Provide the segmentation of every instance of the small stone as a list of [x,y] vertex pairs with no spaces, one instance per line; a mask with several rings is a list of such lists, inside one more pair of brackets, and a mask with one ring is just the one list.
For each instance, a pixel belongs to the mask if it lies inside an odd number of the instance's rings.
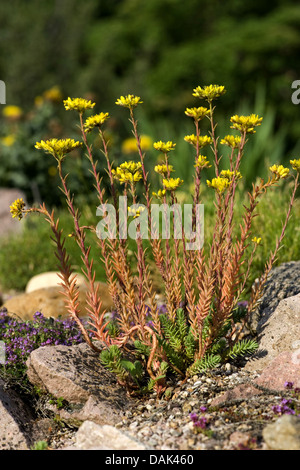
[[272,450],[300,450],[300,418],[293,415],[283,415],[282,417],[278,418],[275,422],[268,425],[263,429],[263,437],[268,448]]

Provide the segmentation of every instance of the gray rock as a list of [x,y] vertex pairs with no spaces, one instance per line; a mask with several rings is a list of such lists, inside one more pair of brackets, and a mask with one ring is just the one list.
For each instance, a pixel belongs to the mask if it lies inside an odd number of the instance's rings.
[[88,418],[100,424],[114,424],[120,421],[123,414],[128,406],[133,406],[126,393],[125,389],[117,384],[115,376],[107,371],[100,362],[99,356],[85,343],[73,346],[47,346],[38,348],[31,353],[27,361],[27,374],[30,382],[48,392],[57,398],[61,398],[67,401],[72,405],[77,405],[73,410],[63,417],[67,418],[84,419]]
[[75,438],[75,446],[63,450],[127,450],[143,450],[147,449],[145,445],[141,443],[132,436],[119,430],[113,426],[109,425],[105,425],[101,426],[91,421],[86,420],[81,426],[77,432]]
[[297,346],[300,336],[300,294],[280,301],[272,314],[268,315],[268,318],[262,317],[258,324],[257,331],[257,336],[259,347],[256,353],[246,365],[244,369],[251,371],[256,370],[260,372],[274,359],[280,354],[284,352],[292,353],[293,360],[297,362],[297,351],[300,350]]
[[275,310],[281,300],[297,295],[300,291],[300,261],[293,261],[285,263],[271,270],[264,289],[264,293],[260,301],[258,306],[252,314],[250,323],[253,330],[256,331],[257,327],[261,327],[265,323]]
[[25,406],[21,399],[19,397],[14,391],[6,389],[4,381],[0,378],[0,450],[28,450],[33,442],[31,434],[31,428],[30,424],[33,420],[33,416]]
[[300,450],[300,418],[293,415],[284,415],[277,419],[275,423],[272,423],[266,426],[263,430],[263,438],[269,449],[274,450]]

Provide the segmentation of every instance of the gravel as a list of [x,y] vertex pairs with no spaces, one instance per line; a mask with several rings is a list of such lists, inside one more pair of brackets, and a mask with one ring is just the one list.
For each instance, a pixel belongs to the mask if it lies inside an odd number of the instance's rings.
[[[152,450],[267,450],[262,435],[263,427],[279,418],[271,408],[278,404],[282,398],[283,392],[269,391],[245,399],[239,398],[221,403],[217,406],[212,406],[213,399],[223,393],[241,384],[249,384],[259,375],[254,372],[249,372],[228,363],[209,374],[191,377],[185,383],[173,381],[168,384],[167,397],[157,398],[155,392],[146,398],[136,399],[136,406],[126,412],[124,418],[115,426],[137,439]],[[65,431],[60,429],[49,441],[49,448],[60,449],[74,443],[76,430],[66,427]],[[284,397],[288,396],[288,392],[284,392]],[[196,426],[193,421],[198,421]]]

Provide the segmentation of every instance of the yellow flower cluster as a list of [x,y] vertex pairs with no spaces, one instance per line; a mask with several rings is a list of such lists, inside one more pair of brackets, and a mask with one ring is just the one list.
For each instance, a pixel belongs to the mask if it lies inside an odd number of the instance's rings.
[[171,141],[166,142],[158,141],[159,142],[155,142],[153,145],[155,149],[162,152],[163,153],[167,153],[175,149],[176,145],[176,143],[174,143]]
[[202,148],[207,145],[212,143],[212,138],[208,136],[198,136],[198,140],[196,135],[192,134],[193,135],[188,135],[184,137],[184,140],[189,143],[193,145],[195,147],[197,147],[197,140],[198,142],[198,147],[201,148]]
[[155,192],[152,193],[153,196],[158,198],[159,199],[163,199],[164,195],[165,197],[166,191],[165,189],[161,190],[160,188],[157,193]]
[[206,156],[201,155],[200,154],[196,160],[194,167],[199,167],[203,169],[204,168],[210,168],[211,166]]
[[263,117],[259,118],[258,115],[252,114],[248,116],[240,116],[236,115],[232,116],[230,120],[232,124],[231,128],[236,129],[243,133],[244,132],[251,134],[255,133],[254,127],[260,126],[263,119]]
[[241,140],[241,136],[228,135],[221,139],[220,143],[223,145],[226,145],[234,149],[240,147]]
[[58,86],[54,86],[47,90],[43,93],[43,97],[47,100],[55,102],[60,102],[62,98],[62,94],[60,89]]
[[133,95],[130,94],[126,96],[122,96],[114,103],[120,106],[126,107],[130,109],[132,109],[138,105],[139,104],[143,103],[140,98],[140,97]]
[[214,85],[208,85],[210,86],[199,87],[201,86],[196,87],[193,91],[194,91],[193,96],[197,97],[201,99],[204,99],[210,102],[213,100],[226,93],[225,87],[224,86]]
[[276,179],[282,179],[286,178],[289,174],[290,170],[282,165],[277,165],[275,164],[268,169],[274,174]]
[[204,107],[195,107],[191,108],[186,108],[185,113],[187,116],[191,117],[196,121],[202,120],[205,117],[210,115],[210,111],[208,108]]
[[44,150],[45,152],[50,154],[54,156],[54,158],[58,159],[62,159],[65,155],[73,150],[82,146],[82,143],[78,141],[76,143],[74,139],[56,139],[54,138],[46,141],[36,142],[35,148]]
[[257,245],[261,244],[262,239],[260,237],[256,237],[256,235],[252,240],[252,242],[256,244]]
[[86,132],[90,132],[96,127],[100,127],[108,118],[109,120],[109,113],[107,112],[105,113],[101,112],[101,113],[88,117],[85,122],[84,127],[84,131]]
[[81,114],[87,110],[87,109],[91,109],[96,105],[91,100],[87,100],[82,98],[75,98],[71,99],[69,96],[68,99],[63,101],[66,110],[75,110],[79,112]]
[[10,205],[10,212],[13,218],[19,217],[17,218],[20,220],[21,220],[23,216],[23,211],[25,207],[25,203],[23,199],[21,198],[17,199]]
[[166,190],[170,190],[172,191],[177,189],[183,184],[183,180],[182,180],[178,177],[179,178],[175,178],[163,179],[163,183],[164,187]]
[[[125,154],[135,153],[138,152],[137,142],[135,137],[125,139],[122,144],[122,152]],[[149,136],[145,135],[141,135],[140,138],[140,146],[142,151],[145,151],[150,149],[152,144],[152,140]]]
[[232,181],[233,177],[235,176],[236,181],[237,180],[242,178],[242,176],[240,172],[236,172],[228,170],[222,170],[220,174],[220,175],[222,178],[226,178],[230,181]]
[[293,169],[299,172],[300,172],[300,159],[293,159],[295,160],[290,160],[290,163]]
[[224,192],[230,185],[230,181],[228,178],[219,176],[220,177],[213,178],[212,181],[207,180],[207,185],[217,190],[220,194]]
[[168,171],[170,172],[174,172],[174,169],[172,165],[168,165],[168,166],[165,164],[161,164],[163,165],[156,165],[154,169],[155,172],[163,176],[167,176],[168,175]]
[[134,209],[130,207],[128,207],[128,214],[129,216],[133,216],[134,219],[140,216],[143,211],[144,213],[145,207],[146,206],[140,206],[136,209]]
[[129,161],[130,162],[125,162],[118,166],[115,171],[113,168],[112,172],[113,176],[117,179],[118,179],[120,183],[133,183],[137,182],[142,179],[141,166],[142,168],[141,162],[137,162]]

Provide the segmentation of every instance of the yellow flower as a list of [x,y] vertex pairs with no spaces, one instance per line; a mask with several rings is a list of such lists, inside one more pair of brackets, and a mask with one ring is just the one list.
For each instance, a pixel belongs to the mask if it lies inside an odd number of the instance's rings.
[[18,218],[20,221],[23,217],[23,211],[25,207],[25,203],[23,199],[21,197],[20,199],[16,199],[10,206],[10,213],[11,213],[13,218],[19,217]]
[[82,146],[82,143],[77,141],[76,143],[74,139],[54,139],[56,138],[45,141],[36,142],[35,148],[44,150],[45,152],[50,154],[54,156],[54,158],[58,159],[62,159],[66,154],[77,148]]
[[290,164],[291,164],[293,169],[299,172],[300,172],[300,159],[293,159],[295,160],[290,160]]
[[159,199],[163,199],[164,195],[165,197],[166,191],[165,189],[161,190],[160,188],[157,193],[155,192],[152,193],[153,196],[158,198]]
[[141,162],[135,163],[137,162],[129,161],[131,162],[126,162],[122,163],[119,167],[116,168],[116,170],[112,169],[112,173],[115,179],[118,179],[120,183],[132,183],[137,182],[142,179],[141,166],[142,168]]
[[175,149],[176,143],[174,143],[171,141],[164,142],[160,141],[156,142],[153,145],[155,149],[162,152],[163,153],[167,153]]
[[154,169],[154,171],[163,176],[167,176],[168,175],[168,171],[170,172],[174,172],[173,166],[172,165],[168,165],[168,168],[166,164],[161,164],[163,165],[156,165]]
[[231,128],[239,130],[240,132],[244,132],[252,134],[256,132],[253,127],[260,126],[263,119],[263,117],[259,118],[258,115],[252,114],[248,116],[240,116],[236,115],[232,116],[230,120],[232,124]]
[[4,107],[2,112],[4,117],[8,118],[13,120],[18,119],[22,116],[23,112],[21,108],[18,106],[13,105],[9,105]]
[[128,214],[129,216],[133,216],[134,219],[140,216],[141,214],[145,209],[145,207],[144,206],[140,206],[136,209],[134,209],[130,207],[128,207]]
[[85,132],[89,132],[93,130],[96,127],[100,127],[108,118],[109,120],[109,114],[108,112],[104,113],[102,112],[98,114],[88,117],[85,122],[84,126],[84,130]]
[[140,97],[133,95],[130,94],[126,96],[122,96],[114,103],[120,106],[126,107],[130,109],[132,109],[138,105],[139,104],[143,103],[140,98]]
[[62,94],[60,88],[57,86],[53,86],[53,87],[47,90],[43,93],[44,98],[50,101],[56,102],[60,102],[62,99]]
[[186,108],[185,113],[188,116],[194,118],[195,122],[196,121],[202,120],[205,117],[210,115],[210,111],[208,108],[204,107],[194,107],[192,108]]
[[179,178],[170,178],[168,179],[163,179],[163,184],[166,190],[175,190],[183,184],[183,180],[182,180]]
[[289,174],[290,169],[283,167],[283,165],[277,165],[275,164],[268,169],[275,175],[276,179],[282,179],[286,178]]
[[1,138],[1,143],[5,146],[9,147],[13,145],[14,144],[16,139],[15,135],[11,134],[10,134],[6,136]]
[[95,105],[91,100],[87,100],[82,98],[74,98],[72,100],[69,96],[68,99],[63,101],[66,110],[75,110],[82,114],[82,113],[88,109],[92,109]]
[[226,93],[225,87],[224,86],[214,85],[210,85],[208,86],[204,86],[203,88],[199,86],[194,89],[193,92],[194,90],[193,96],[197,97],[201,99],[206,99],[209,103],[213,100]]
[[241,137],[239,136],[228,135],[223,138],[225,139],[221,139],[220,143],[226,145],[227,145],[232,148],[239,148],[241,140]]
[[263,240],[259,237],[258,239],[258,237],[254,237],[252,240],[252,242],[256,244],[257,245],[261,244],[261,240]]
[[201,155],[200,154],[196,160],[194,167],[199,167],[203,169],[204,168],[210,168],[211,166],[206,156]]
[[[200,149],[207,145],[212,143],[212,138],[208,136],[198,136],[198,145],[199,149]],[[184,140],[189,143],[193,145],[196,149],[197,145],[197,136],[193,134],[192,135],[188,135],[184,137]]]
[[230,184],[230,180],[229,182],[228,178],[220,177],[221,176],[214,178],[213,178],[211,182],[208,179],[207,181],[207,185],[215,189],[220,193],[224,192],[229,186]]
[[[135,138],[133,137],[131,138],[125,139],[122,144],[122,152],[125,154],[135,153],[138,152],[137,142]],[[140,137],[140,141],[141,151],[145,151],[150,149],[152,144],[152,140],[149,136],[145,135],[141,135]]]
[[227,178],[231,182],[235,174],[235,179],[237,180],[242,178],[242,176],[240,172],[236,172],[228,170],[222,170],[220,174],[220,176],[223,178]]

